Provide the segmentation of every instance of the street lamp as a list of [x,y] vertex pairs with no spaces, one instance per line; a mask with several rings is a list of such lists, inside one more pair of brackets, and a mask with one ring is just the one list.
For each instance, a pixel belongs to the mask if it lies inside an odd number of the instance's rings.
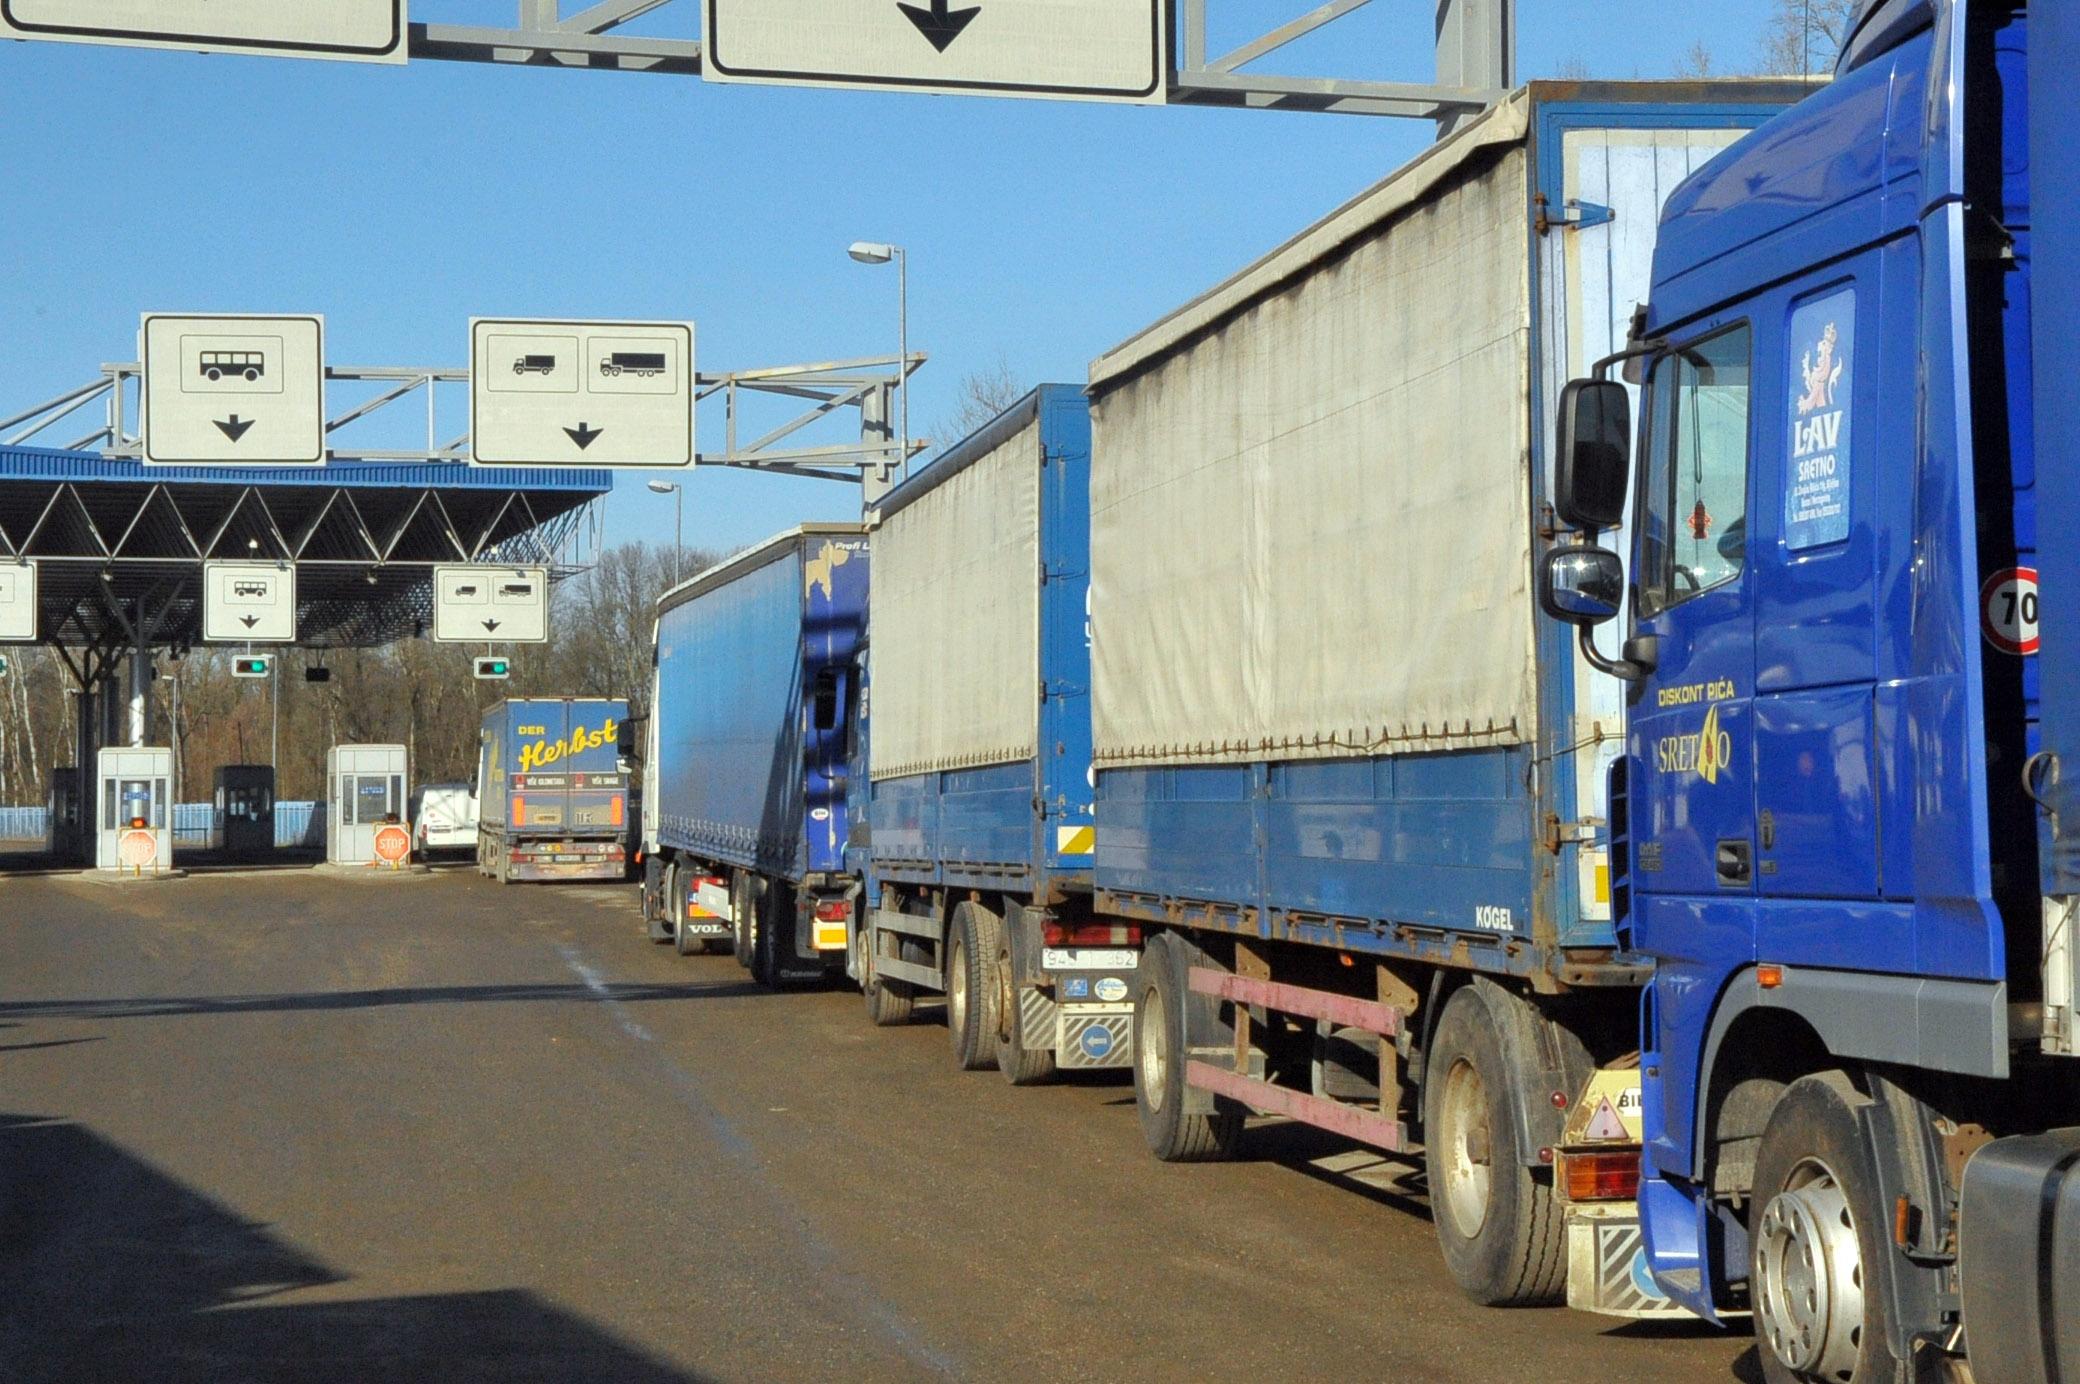
[[647,483],[647,489],[656,494],[670,494],[674,496],[675,506],[675,539],[673,573],[673,586],[680,583],[683,548],[683,494],[681,484],[654,480]]
[[882,243],[859,241],[850,246],[848,252],[851,258],[860,263],[872,265],[886,264],[892,260],[897,264],[899,281],[899,370],[898,381],[901,392],[901,433],[900,454],[904,476],[908,475],[910,459],[908,416],[908,384],[909,364],[907,346],[907,255],[903,247]]

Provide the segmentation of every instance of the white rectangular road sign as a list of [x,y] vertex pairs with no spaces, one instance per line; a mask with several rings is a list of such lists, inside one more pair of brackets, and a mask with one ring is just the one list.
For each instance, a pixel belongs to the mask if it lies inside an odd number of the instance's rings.
[[695,334],[693,324],[471,319],[471,461],[478,465],[562,465],[635,468],[682,468],[694,464]]
[[434,641],[450,643],[543,643],[547,642],[548,576],[547,569],[487,566],[446,566],[434,568],[435,600]]
[[0,643],[35,642],[38,634],[38,570],[35,564],[0,559]]
[[709,80],[862,87],[1161,104],[1167,98],[1168,0],[811,0],[707,0],[703,75]]
[[401,63],[407,59],[406,0],[0,0],[0,37]]
[[316,316],[190,315],[144,314],[141,335],[143,394],[143,458],[148,464],[226,466],[317,466],[326,461],[323,385],[323,322]]
[[296,636],[296,586],[294,566],[265,563],[211,561],[204,565],[204,641],[211,642],[294,643]]

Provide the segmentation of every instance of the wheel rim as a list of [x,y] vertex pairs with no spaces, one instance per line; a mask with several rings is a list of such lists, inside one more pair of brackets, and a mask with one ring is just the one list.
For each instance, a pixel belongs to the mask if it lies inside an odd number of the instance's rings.
[[1163,997],[1159,990],[1151,986],[1144,995],[1141,1021],[1137,1025],[1137,1069],[1141,1078],[1143,1098],[1152,1112],[1160,1112],[1163,1107],[1167,1085],[1167,1023]]
[[1756,1239],[1757,1318],[1771,1351],[1791,1370],[1809,1379],[1852,1381],[1859,1356],[1865,1305],[1860,1243],[1849,1200],[1839,1178],[1824,1161],[1809,1157],[1795,1166],[1784,1187],[1765,1207]]
[[968,991],[965,947],[957,939],[949,954],[947,1001],[949,1024],[958,1043],[964,1037],[968,1003]]
[[1452,1221],[1464,1239],[1477,1238],[1488,1215],[1492,1180],[1490,1163],[1491,1135],[1484,1079],[1471,1063],[1460,1059],[1447,1072],[1441,1103],[1442,1127],[1438,1134],[1443,1153],[1443,1199]]

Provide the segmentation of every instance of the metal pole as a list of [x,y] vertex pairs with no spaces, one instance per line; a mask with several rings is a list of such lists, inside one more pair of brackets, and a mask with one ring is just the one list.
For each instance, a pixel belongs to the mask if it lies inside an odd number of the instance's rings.
[[132,655],[129,718],[129,743],[134,748],[144,747],[148,731],[148,693],[149,655],[146,643],[144,607],[140,601],[138,612],[138,627]]
[[901,390],[901,450],[902,474],[908,478],[910,463],[908,389],[909,355],[907,348],[907,250],[900,246],[895,247],[899,274],[899,356],[898,379]]
[[279,770],[278,757],[279,735],[279,659],[271,659],[269,667],[270,677],[271,727],[270,767],[274,768],[279,788]]
[[678,585],[682,578],[683,548],[683,483],[674,485],[675,518],[674,585]]

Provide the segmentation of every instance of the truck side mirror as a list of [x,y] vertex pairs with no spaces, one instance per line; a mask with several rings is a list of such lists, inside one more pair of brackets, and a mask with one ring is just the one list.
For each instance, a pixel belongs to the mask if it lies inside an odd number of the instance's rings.
[[1630,398],[1624,386],[1614,380],[1595,379],[1571,381],[1564,389],[1559,404],[1554,506],[1564,524],[1589,531],[1617,528],[1622,522],[1628,481],[1631,433]]
[[620,758],[629,759],[634,757],[636,749],[635,727],[631,720],[625,719],[617,725],[616,746],[617,754]]
[[1591,545],[1567,545],[1547,551],[1541,573],[1540,603],[1550,617],[1586,629],[1605,623],[1620,613],[1624,595],[1624,576],[1621,558],[1611,551]]

